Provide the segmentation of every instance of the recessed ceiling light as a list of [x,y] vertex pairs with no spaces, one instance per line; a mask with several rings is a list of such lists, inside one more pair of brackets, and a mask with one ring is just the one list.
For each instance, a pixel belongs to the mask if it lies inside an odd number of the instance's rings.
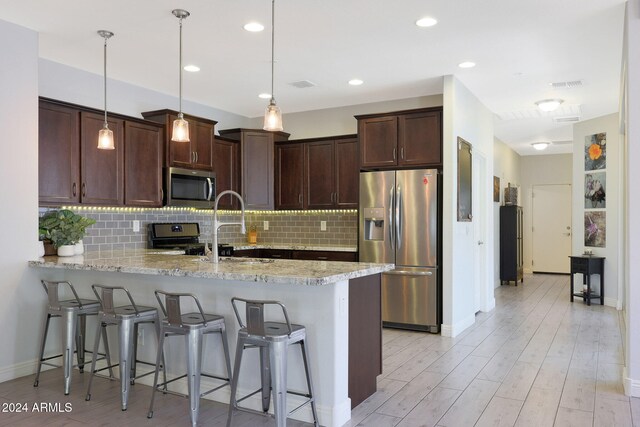
[[420,27],[430,27],[435,25],[439,22],[434,18],[430,17],[424,17],[418,20],[417,20],[415,24]]
[[184,70],[190,72],[196,72],[200,71],[200,68],[198,66],[191,64],[190,64],[183,67]]
[[359,79],[353,79],[348,82],[349,85],[356,86],[362,85],[364,83],[363,80]]
[[550,112],[556,110],[564,101],[561,99],[544,99],[546,100],[542,100],[535,103],[538,107],[538,108],[544,112]]
[[470,61],[466,61],[459,64],[457,65],[461,68],[472,68],[476,66],[476,63]]
[[259,98],[264,99],[269,99],[271,98],[271,94],[267,93],[262,93],[258,95]]
[[264,26],[261,24],[257,22],[252,22],[245,24],[243,28],[247,31],[252,32],[259,32],[264,30]]
[[544,150],[552,143],[548,142],[536,142],[531,144],[533,147],[535,149],[539,151]]

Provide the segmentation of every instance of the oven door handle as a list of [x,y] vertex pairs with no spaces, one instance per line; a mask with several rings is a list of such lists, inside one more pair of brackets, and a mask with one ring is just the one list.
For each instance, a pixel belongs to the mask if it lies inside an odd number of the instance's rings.
[[213,184],[211,178],[207,177],[206,179],[208,184],[208,189],[209,187],[207,198],[206,196],[206,200],[210,201],[213,193]]

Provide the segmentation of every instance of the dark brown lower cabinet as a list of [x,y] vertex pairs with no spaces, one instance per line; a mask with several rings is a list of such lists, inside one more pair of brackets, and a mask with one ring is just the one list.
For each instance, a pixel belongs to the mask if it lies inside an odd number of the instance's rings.
[[355,252],[322,251],[298,250],[294,250],[292,253],[292,258],[300,260],[315,260],[355,262],[357,261],[357,253]]
[[352,408],[357,406],[370,396],[376,392],[377,383],[376,379],[382,372],[382,330],[381,307],[381,275],[377,274],[349,280],[349,368],[348,391]]

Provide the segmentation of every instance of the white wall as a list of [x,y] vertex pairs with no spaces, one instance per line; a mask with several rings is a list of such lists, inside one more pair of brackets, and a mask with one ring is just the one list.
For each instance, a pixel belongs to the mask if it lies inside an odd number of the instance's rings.
[[[523,260],[525,272],[531,273],[532,269],[532,244],[533,240],[531,231],[532,227],[532,194],[533,186],[540,185],[570,184],[574,192],[576,186],[572,181],[572,154],[556,154],[554,155],[541,155],[523,156],[520,163],[521,169],[520,178],[521,182],[521,191],[520,198],[523,209],[523,235],[524,243]],[[574,205],[572,211],[575,215],[576,208]]]
[[[620,154],[620,140],[619,117],[617,113],[574,124],[573,179],[572,252],[574,254],[580,254],[589,249],[596,255],[606,257],[605,266],[605,304],[611,306],[617,306],[618,296],[618,288],[620,284],[619,266],[621,226],[619,219],[621,204],[621,198],[620,187],[622,179],[622,172]],[[606,184],[606,248],[584,247],[584,224],[585,200],[584,196],[585,158],[585,137],[605,131],[607,135],[606,152]]]
[[[95,74],[48,60],[39,59],[39,95],[46,97],[100,109],[104,109],[103,86],[103,76]],[[178,110],[179,104],[178,98],[120,81],[108,79],[108,104],[107,109],[111,112],[142,118],[140,112],[164,109]],[[183,99],[183,109],[184,113],[217,121],[216,130],[241,127],[250,127],[253,121],[249,118]]]
[[494,288],[500,286],[500,261],[499,254],[500,248],[499,231],[499,217],[500,211],[499,207],[504,204],[504,193],[503,189],[507,187],[509,183],[513,186],[520,185],[521,156],[504,143],[498,139],[494,137],[494,152],[493,175],[500,178],[500,202],[493,202],[493,209],[494,237]]
[[624,379],[625,391],[628,395],[640,397],[640,341],[638,337],[638,326],[640,322],[640,257],[640,223],[637,216],[640,211],[640,170],[638,166],[640,162],[640,1],[632,0],[627,3],[627,11],[625,19],[626,28],[625,35],[626,48],[623,57],[626,61],[627,86],[625,111],[626,115],[626,171],[627,175],[626,186],[626,210],[624,214],[626,242],[625,295],[626,327],[625,351],[626,349]]
[[[433,95],[420,97],[339,107],[335,108],[293,113],[283,115],[283,122],[285,131],[291,134],[291,139],[296,139],[351,134],[357,133],[357,121],[353,115],[380,113],[437,106],[442,106],[442,95]],[[263,117],[254,119],[253,127],[261,128]]]
[[38,33],[0,20],[0,51],[3,57],[0,63],[0,127],[3,133],[3,154],[0,158],[0,181],[2,185],[3,208],[0,215],[3,231],[3,243],[0,247],[0,269],[2,276],[0,283],[0,323],[3,327],[0,355],[0,382],[32,373],[33,363],[36,358],[41,327],[42,311],[45,296],[36,274],[27,267],[27,260],[37,258],[38,191]]
[[[483,155],[486,160],[486,172],[483,184],[487,190],[493,187],[493,115],[462,83],[453,76],[445,76],[443,102],[443,296],[443,335],[455,336],[475,322],[474,282],[477,273],[474,269],[474,254],[477,246],[473,227],[484,227],[486,234],[486,248],[492,248],[494,235],[493,212],[492,202],[488,199],[479,205],[484,207],[483,215],[474,214],[474,222],[457,222],[457,138],[460,137],[472,144],[473,155]],[[494,260],[493,250],[487,250],[486,267],[486,287],[483,291],[482,300],[483,310],[492,308],[495,304],[493,297]],[[479,225],[477,219],[484,216],[484,223]]]

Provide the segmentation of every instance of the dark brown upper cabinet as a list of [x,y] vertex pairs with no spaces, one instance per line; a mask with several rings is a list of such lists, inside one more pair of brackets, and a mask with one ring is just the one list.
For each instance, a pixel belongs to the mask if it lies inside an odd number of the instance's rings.
[[274,200],[274,143],[288,140],[289,134],[284,132],[275,132],[253,129],[229,129],[219,131],[221,136],[240,141],[241,175],[241,193],[246,209],[259,210],[273,210],[275,205]]
[[125,121],[124,126],[124,136],[125,140],[124,149],[124,205],[131,206],[161,207],[163,203],[162,174],[164,132],[163,127],[135,122]]
[[358,182],[359,178],[358,161],[358,141],[355,135],[341,136],[307,139],[276,144],[276,209],[337,209],[358,208]]
[[358,123],[358,134],[360,141],[360,169],[380,169],[400,167],[415,167],[442,166],[442,107],[422,109],[380,114],[362,115],[356,116]]
[[[214,167],[216,175],[216,195],[226,190],[232,190],[240,193],[240,142],[228,138],[218,137],[214,137]],[[237,198],[227,195],[219,200],[218,208],[223,209],[239,209],[239,204]]]
[[184,114],[184,118],[189,122],[189,132],[190,142],[177,142],[171,141],[171,137],[173,121],[177,119],[178,112],[173,110],[165,109],[155,111],[143,112],[142,116],[147,120],[153,121],[164,125],[165,142],[165,166],[172,167],[178,167],[201,170],[214,171],[213,157],[214,133],[216,121]]

